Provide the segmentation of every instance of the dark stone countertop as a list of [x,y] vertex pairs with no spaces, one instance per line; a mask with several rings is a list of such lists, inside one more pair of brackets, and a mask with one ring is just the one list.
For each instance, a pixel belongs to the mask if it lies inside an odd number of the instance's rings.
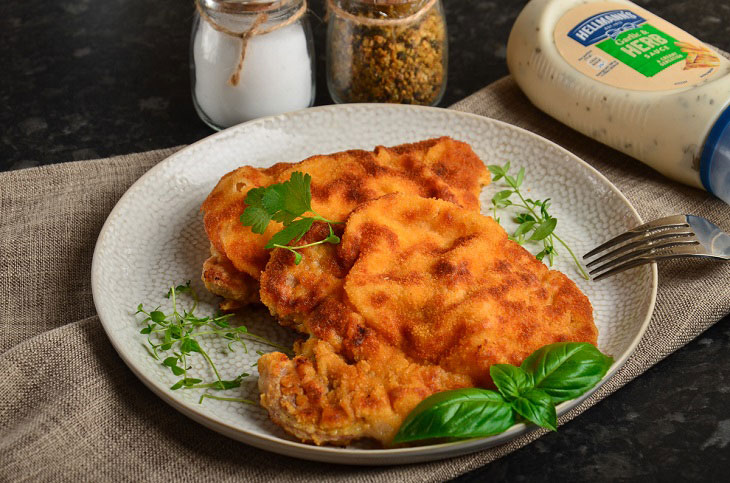
[[[213,133],[195,115],[190,98],[188,56],[192,3],[169,0],[67,0],[60,2],[37,0],[7,0],[0,8],[0,49],[3,61],[0,95],[3,108],[0,112],[0,170],[5,170],[147,150],[194,142]],[[700,337],[570,423],[522,449],[458,479],[463,482],[489,479],[518,481],[589,480],[722,480],[730,460],[730,414],[727,409],[730,398],[730,317],[726,317]],[[526,0],[445,0],[450,33],[450,66],[447,92],[441,105],[447,106],[506,74],[505,45],[511,25]],[[730,51],[730,5],[724,0],[641,0],[637,3],[710,43]],[[318,55],[317,104],[331,104],[324,80],[324,55]],[[324,51],[324,25],[314,18],[315,44],[320,54]],[[322,17],[324,0],[310,0],[313,10]]]

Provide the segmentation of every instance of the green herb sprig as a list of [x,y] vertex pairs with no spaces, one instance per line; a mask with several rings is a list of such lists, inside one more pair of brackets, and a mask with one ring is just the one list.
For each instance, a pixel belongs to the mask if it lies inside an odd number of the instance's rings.
[[[520,168],[516,177],[509,176],[510,161],[503,166],[489,164],[488,168],[492,175],[492,182],[502,179],[509,188],[498,192],[492,197],[493,217],[499,223],[500,219],[497,215],[497,210],[501,208],[513,207],[523,209],[513,218],[519,225],[509,238],[521,245],[529,241],[541,242],[543,248],[535,257],[542,261],[547,256],[549,266],[553,267],[554,257],[558,254],[553,243],[556,239],[569,252],[580,274],[584,279],[589,280],[590,278],[574,253],[570,248],[555,232],[558,220],[550,215],[548,210],[551,205],[550,198],[543,200],[535,200],[524,197],[520,190],[525,176],[525,167]],[[520,200],[515,202],[510,199],[515,194]]]
[[[303,256],[296,250],[324,243],[336,244],[340,242],[340,238],[334,234],[332,224],[341,223],[325,218],[311,208],[311,175],[300,172],[293,172],[288,181],[264,187],[253,188],[247,194],[245,201],[247,206],[240,218],[242,225],[251,227],[252,233],[263,234],[271,221],[281,222],[285,227],[275,234],[266,245],[265,249],[281,248],[291,251],[295,256],[295,262],[298,266]],[[315,221],[321,221],[327,223],[329,230],[329,235],[322,240],[312,243],[295,247],[288,246],[291,241],[298,242],[309,230]],[[308,212],[315,216],[302,216]]]
[[439,392],[425,399],[406,417],[392,443],[402,443],[435,438],[454,438],[458,439],[490,436],[503,432],[522,419],[555,431],[557,426],[556,404],[579,397],[592,388],[602,379],[614,361],[589,343],[556,343],[542,347],[529,356],[519,367],[507,364],[498,364],[490,366],[490,374],[498,391],[474,388]]
[[[240,387],[242,379],[250,374],[244,373],[231,380],[223,380],[214,362],[196,339],[200,336],[207,335],[220,337],[228,341],[228,349],[234,352],[234,345],[240,345],[245,352],[249,352],[244,339],[249,339],[261,342],[289,353],[288,349],[265,338],[249,333],[245,326],[231,326],[229,319],[235,314],[218,314],[214,316],[198,317],[195,313],[198,303],[198,298],[189,281],[184,285],[172,286],[165,296],[172,302],[172,313],[166,314],[158,308],[150,311],[145,310],[143,304],[139,304],[135,313],[145,315],[141,323],[146,325],[139,333],[147,335],[148,350],[151,355],[169,369],[174,375],[183,377],[170,387],[171,390],[186,389],[201,389],[226,390]],[[210,366],[215,376],[215,381],[206,382],[189,374],[189,358],[195,354],[199,354]],[[178,295],[185,293],[192,299],[192,305],[189,309],[179,308]],[[241,398],[223,398],[227,400],[236,401],[248,404],[258,404],[250,400]],[[223,399],[206,393],[200,397],[200,403],[206,398]]]

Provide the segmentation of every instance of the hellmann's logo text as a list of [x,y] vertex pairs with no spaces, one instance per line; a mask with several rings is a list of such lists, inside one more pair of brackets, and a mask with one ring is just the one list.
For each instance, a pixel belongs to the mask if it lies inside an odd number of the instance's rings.
[[634,29],[647,21],[645,19],[628,10],[613,10],[597,14],[585,20],[568,32],[568,36],[585,46],[593,45],[608,38],[615,38],[623,32]]

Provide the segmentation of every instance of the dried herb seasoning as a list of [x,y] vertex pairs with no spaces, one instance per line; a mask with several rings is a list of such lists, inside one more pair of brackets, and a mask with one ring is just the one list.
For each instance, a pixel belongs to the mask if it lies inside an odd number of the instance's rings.
[[380,102],[431,105],[438,104],[445,86],[447,65],[447,48],[446,25],[440,0],[394,1],[377,3],[372,0],[330,0],[328,51],[328,86],[335,102]]

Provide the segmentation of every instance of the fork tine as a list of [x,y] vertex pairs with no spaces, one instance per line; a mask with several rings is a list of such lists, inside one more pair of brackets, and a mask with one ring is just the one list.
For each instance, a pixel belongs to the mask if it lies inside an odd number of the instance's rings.
[[641,258],[633,260],[622,265],[617,266],[607,271],[592,277],[593,281],[597,281],[622,272],[629,269],[645,264],[650,263],[654,261],[654,259],[647,257],[641,257]]
[[585,267],[591,267],[611,258],[615,257],[621,254],[632,250],[635,248],[654,246],[658,241],[674,238],[678,239],[696,237],[692,231],[682,227],[675,227],[664,231],[658,232],[648,232],[643,235],[641,239],[618,247],[587,263]]
[[679,227],[690,227],[686,220],[686,215],[674,215],[662,218],[644,224],[634,228],[609,240],[590,251],[583,256],[584,259],[589,258],[618,244],[643,234],[668,228]]
[[693,245],[700,245],[697,240],[677,240],[661,244],[649,246],[636,250],[613,259],[588,272],[591,274],[596,273],[608,269],[646,254],[653,256],[659,251],[680,246]]
[[[697,243],[679,245],[674,247],[667,252],[658,254],[653,254],[649,256],[641,256],[627,260],[626,262],[616,265],[604,272],[593,276],[593,280],[596,281],[619,273],[631,268],[659,260],[693,257],[698,256],[704,256],[701,248],[701,244]],[[597,272],[601,272],[607,268],[607,264],[588,272],[592,275]]]

